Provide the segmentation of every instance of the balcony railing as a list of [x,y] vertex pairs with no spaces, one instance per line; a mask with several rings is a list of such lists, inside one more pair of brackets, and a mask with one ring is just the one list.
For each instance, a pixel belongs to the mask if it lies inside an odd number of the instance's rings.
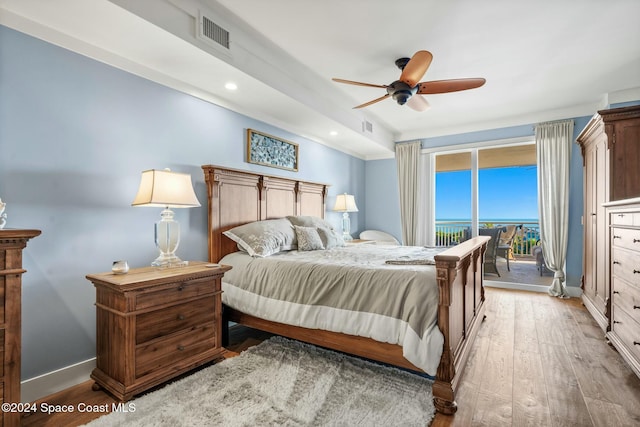
[[[526,256],[531,255],[532,248],[540,239],[539,222],[507,221],[479,221],[479,227],[483,228],[503,227],[509,225],[522,226],[517,228],[512,244],[512,253],[516,256]],[[458,244],[471,237],[471,221],[436,221],[436,246],[452,246]]]

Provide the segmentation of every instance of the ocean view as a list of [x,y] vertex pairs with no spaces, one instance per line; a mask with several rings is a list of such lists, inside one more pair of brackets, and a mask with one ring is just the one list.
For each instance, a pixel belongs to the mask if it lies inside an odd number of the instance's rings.
[[[523,167],[504,167],[478,170],[478,199],[477,203],[480,223],[516,222],[520,223],[529,222],[537,223],[538,213],[537,188],[537,166],[525,166]],[[437,221],[454,221],[469,222],[472,210],[471,172],[467,170],[436,173],[436,190],[435,205]]]

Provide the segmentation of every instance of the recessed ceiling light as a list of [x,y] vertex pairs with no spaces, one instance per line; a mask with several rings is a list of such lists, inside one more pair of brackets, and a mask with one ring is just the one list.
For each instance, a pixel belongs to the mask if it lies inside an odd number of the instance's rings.
[[329,134],[332,136],[337,136],[338,134],[338,132],[336,131],[331,131]]
[[237,84],[236,84],[232,82],[229,82],[225,84],[225,88],[228,90],[232,91],[237,90],[238,87]]

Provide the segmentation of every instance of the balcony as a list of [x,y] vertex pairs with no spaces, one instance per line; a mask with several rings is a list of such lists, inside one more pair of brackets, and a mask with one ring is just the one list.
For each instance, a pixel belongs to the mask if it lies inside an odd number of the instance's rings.
[[[512,243],[511,257],[508,270],[506,259],[498,257],[497,266],[501,276],[487,273],[487,279],[492,281],[547,286],[551,284],[553,275],[546,272],[540,273],[537,267],[535,259],[532,254],[532,249],[540,239],[539,222],[535,221],[528,222],[518,221],[479,221],[479,227],[504,227],[510,225],[523,226],[518,228]],[[436,246],[454,246],[467,239],[471,236],[471,221],[436,221]]]
[[[512,252],[514,256],[532,256],[531,248],[537,244],[540,239],[539,226],[539,222],[505,221],[494,222],[486,221],[479,221],[480,228],[485,228],[504,227],[510,225],[522,226],[517,231],[513,241]],[[436,246],[454,246],[471,237],[471,221],[436,221]]]

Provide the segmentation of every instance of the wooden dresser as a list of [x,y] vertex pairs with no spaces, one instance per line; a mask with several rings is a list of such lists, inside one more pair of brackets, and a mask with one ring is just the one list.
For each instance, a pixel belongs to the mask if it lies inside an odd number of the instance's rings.
[[638,376],[640,376],[640,198],[619,202],[607,203],[607,211],[610,222],[610,232],[611,292],[611,327],[607,336],[623,357],[627,361]]
[[578,137],[577,142],[582,148],[584,171],[584,212],[583,216],[584,238],[582,299],[586,307],[604,331],[610,330],[611,294],[609,240],[609,216],[605,212],[605,204],[611,201],[616,201],[640,197],[640,105],[598,111]]
[[[21,370],[21,293],[22,289],[21,278],[25,271],[22,266],[22,250],[26,247],[28,240],[42,234],[38,230],[0,229],[0,357],[2,361],[0,365],[0,396],[2,403],[12,403],[16,404],[21,402],[20,390]],[[3,411],[0,420],[0,426],[19,426],[21,414],[17,411]]]
[[596,114],[578,137],[577,141],[582,150],[583,162],[584,211],[583,218],[584,236],[583,269],[582,286],[583,290],[582,299],[585,306],[604,332],[608,329],[609,322],[608,315],[609,283],[606,277],[608,269],[605,252],[608,244],[607,231],[607,223],[603,203],[609,200],[609,151],[607,145],[607,138],[604,128],[604,123],[600,115]]
[[629,107],[598,111],[604,122],[610,156],[609,166],[610,170],[609,186],[610,190],[610,200],[614,201],[640,197],[640,105]]
[[226,266],[211,267],[202,262],[190,262],[189,266],[165,269],[151,267],[132,269],[126,274],[101,273],[86,276],[96,287],[97,336],[96,341],[97,365],[91,375],[97,385],[102,387],[121,400],[128,400],[137,394],[210,361],[223,358],[225,351],[221,342],[221,278],[232,267]]

